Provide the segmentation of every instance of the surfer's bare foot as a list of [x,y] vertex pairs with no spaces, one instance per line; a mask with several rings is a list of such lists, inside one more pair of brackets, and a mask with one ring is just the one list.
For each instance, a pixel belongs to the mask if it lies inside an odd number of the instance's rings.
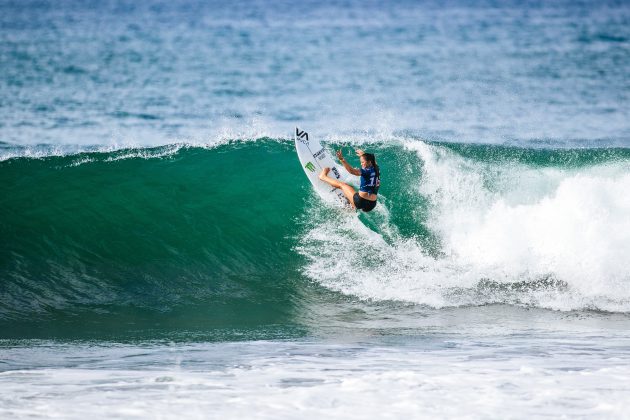
[[328,173],[329,173],[330,169],[329,167],[326,167],[322,169],[322,171],[319,176],[319,179],[322,180],[326,177],[327,177]]

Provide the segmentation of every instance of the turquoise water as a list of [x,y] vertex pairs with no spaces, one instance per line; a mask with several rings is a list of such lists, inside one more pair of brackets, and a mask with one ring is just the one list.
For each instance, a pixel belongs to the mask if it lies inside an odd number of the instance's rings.
[[[379,413],[379,417],[526,418],[547,416],[618,418],[628,413],[630,345],[630,148],[629,102],[630,9],[625,2],[354,2],[166,2],[0,1],[0,417],[254,417],[363,418]],[[315,195],[295,156],[292,133],[297,124],[332,150],[360,147],[376,154],[382,176],[379,203],[374,212],[354,215],[326,205]]]
[[[379,211],[354,218],[327,206],[316,197],[303,176],[290,140],[259,139],[204,148],[181,145],[35,158],[13,158],[0,162],[3,293],[1,322],[4,338],[106,337],[155,338],[190,335],[195,338],[224,339],[231,331],[252,338],[302,336],[308,327],[295,314],[312,299],[312,282],[335,288],[363,288],[350,294],[372,299],[384,298],[361,283],[384,270],[389,272],[406,251],[415,254],[398,276],[400,281],[420,271],[435,277],[440,264],[453,264],[478,276],[451,284],[450,274],[441,268],[443,278],[433,281],[451,291],[422,291],[443,298],[442,307],[494,303],[519,303],[548,308],[549,304],[527,300],[540,291],[558,293],[558,301],[576,293],[584,302],[571,302],[568,309],[627,310],[627,292],[620,296],[614,278],[625,278],[624,233],[616,240],[606,235],[626,226],[624,192],[630,160],[628,149],[530,149],[450,143],[430,145],[417,140],[368,145],[380,157],[384,183]],[[460,234],[444,216],[474,201],[490,201],[476,210],[481,213],[471,233],[488,242],[485,258],[497,257],[498,267],[461,259],[467,251],[448,237]],[[614,268],[596,260],[589,279],[551,259],[561,256],[577,264],[587,253],[565,254],[562,247],[581,246],[580,239],[594,241]],[[532,238],[513,238],[513,252],[503,256],[497,249],[503,238],[488,238],[483,220],[505,202],[491,228],[514,232],[516,224],[531,221]],[[593,236],[543,232],[544,223],[536,219],[546,200],[557,200],[548,217],[564,216],[570,229],[591,228]],[[589,183],[613,197],[589,197],[575,189],[574,182]],[[468,180],[466,185],[449,186],[439,177],[445,171]],[[559,243],[538,253],[527,249],[543,237]],[[345,269],[335,266],[338,252],[357,267]],[[599,282],[603,288],[598,295],[587,290],[585,282]],[[384,290],[404,292],[404,284],[381,285]],[[608,226],[601,226],[597,218],[600,211],[608,211]],[[578,197],[558,197],[562,185]],[[527,261],[536,256],[549,259],[544,266]],[[573,202],[589,198],[579,209],[569,209]],[[429,304],[408,295],[402,302]],[[511,258],[517,267],[509,267],[501,259]],[[376,232],[378,239],[364,236]],[[521,197],[510,197],[520,189]],[[512,270],[512,278],[501,277]]]

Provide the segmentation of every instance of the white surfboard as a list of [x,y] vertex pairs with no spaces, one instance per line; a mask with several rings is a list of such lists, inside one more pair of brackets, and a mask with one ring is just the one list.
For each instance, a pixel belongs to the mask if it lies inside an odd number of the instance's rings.
[[308,133],[296,127],[295,136],[295,144],[297,153],[302,167],[306,175],[317,193],[326,201],[333,204],[345,207],[351,208],[350,204],[341,190],[330,185],[322,181],[318,177],[324,167],[330,167],[331,169],[328,176],[334,179],[342,179],[342,170],[345,171],[345,168],[341,168],[332,158],[326,149],[315,139],[310,137]]

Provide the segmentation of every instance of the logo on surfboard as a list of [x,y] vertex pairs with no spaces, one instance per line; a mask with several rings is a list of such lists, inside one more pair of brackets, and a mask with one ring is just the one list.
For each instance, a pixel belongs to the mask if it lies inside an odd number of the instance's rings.
[[309,141],[308,134],[308,133],[303,130],[298,130],[300,129],[296,127],[296,138],[300,141],[306,144],[308,144],[308,139]]
[[312,162],[308,162],[304,167],[310,171],[313,172],[315,172],[315,167],[313,163]]
[[326,157],[325,152],[327,151],[323,148],[319,151],[317,152],[312,156],[320,160],[322,160]]

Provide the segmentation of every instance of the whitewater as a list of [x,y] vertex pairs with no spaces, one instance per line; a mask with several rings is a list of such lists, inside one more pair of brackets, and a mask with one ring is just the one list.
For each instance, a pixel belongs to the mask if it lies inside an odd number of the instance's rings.
[[[624,2],[475,2],[240,1],[228,3],[191,0],[134,2],[119,0],[95,4],[80,0],[0,2],[0,417],[5,418],[446,418],[622,418],[630,408],[630,105],[629,64],[630,8]],[[296,124],[318,138],[330,152],[360,148],[376,154],[382,180],[377,208],[368,214],[350,214],[324,204],[304,176],[295,153],[292,134]]]
[[[357,217],[324,205],[302,179],[291,140],[266,138],[204,146],[181,145],[32,157],[8,157],[1,162],[3,248],[2,278],[6,279],[0,317],[4,337],[3,414],[35,417],[51,410],[71,418],[85,417],[97,404],[105,417],[143,416],[160,412],[206,418],[208,411],[232,418],[243,412],[292,417],[296,413],[360,418],[385,405],[392,406],[383,416],[394,418],[424,407],[420,417],[441,416],[466,417],[471,410],[494,417],[506,406],[520,406],[519,416],[544,415],[549,404],[564,413],[617,416],[627,408],[626,367],[630,302],[628,294],[628,199],[630,154],[624,149],[540,149],[436,143],[404,138],[364,143],[330,143],[329,148],[367,146],[380,157],[383,182],[380,204],[374,212]],[[242,206],[252,188],[271,196],[278,187],[285,191],[269,200]],[[241,162],[251,162],[230,177],[216,179],[208,171],[229,171]],[[603,400],[599,389],[604,383],[612,390]],[[41,391],[13,386],[25,381]],[[372,403],[355,409],[367,395]],[[488,401],[478,400],[479,393],[493,395]],[[21,402],[33,399],[42,403],[26,406]],[[270,174],[261,181],[255,173]],[[29,172],[27,180],[15,175]]]

